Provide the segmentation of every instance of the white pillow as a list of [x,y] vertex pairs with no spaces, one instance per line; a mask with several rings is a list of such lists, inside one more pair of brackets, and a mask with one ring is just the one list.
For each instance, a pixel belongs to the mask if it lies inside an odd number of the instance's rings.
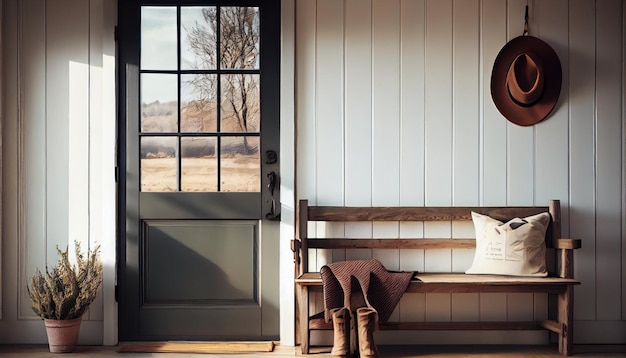
[[476,234],[476,250],[472,266],[465,273],[470,274],[495,274],[519,276],[538,276],[543,277],[547,276],[545,257],[545,233],[550,221],[550,214],[546,212],[524,218],[515,218],[505,224],[486,215],[471,212]]

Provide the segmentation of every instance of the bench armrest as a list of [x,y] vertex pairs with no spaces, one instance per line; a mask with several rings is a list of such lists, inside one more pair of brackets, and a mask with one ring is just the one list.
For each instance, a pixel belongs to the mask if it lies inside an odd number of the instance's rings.
[[566,249],[570,250],[577,249],[581,248],[582,244],[580,239],[557,239],[555,244],[555,248],[560,249]]
[[554,247],[560,250],[557,256],[559,273],[558,272],[559,277],[564,278],[573,278],[573,258],[574,260],[573,250],[580,248],[582,244],[580,239],[557,239]]

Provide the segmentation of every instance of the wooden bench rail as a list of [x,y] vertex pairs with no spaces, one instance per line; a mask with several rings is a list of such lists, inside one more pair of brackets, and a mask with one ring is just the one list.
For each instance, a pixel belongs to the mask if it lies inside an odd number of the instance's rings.
[[[309,240],[308,245],[308,249],[352,249],[357,248],[380,249],[470,249],[475,248],[475,239],[447,239],[427,238],[423,239],[419,238],[404,238],[400,239],[396,238],[360,239],[341,238],[326,238],[323,240]],[[569,250],[577,249],[581,247],[581,241],[578,239],[556,239],[555,248]],[[292,242],[292,251],[294,246]]]
[[[308,249],[336,249],[341,248],[345,249],[354,248],[387,249],[454,249],[458,248],[463,249],[468,249],[475,248],[475,239],[448,239],[426,238],[404,238],[400,239],[396,238],[359,239],[343,238],[326,238],[323,240],[310,240],[308,243]],[[555,248],[559,249],[572,250],[581,248],[581,239],[556,239]],[[295,244],[300,245],[300,241],[296,239],[292,241],[292,252]]]
[[[524,217],[548,211],[548,207],[354,207],[332,206],[308,206],[307,200],[308,212],[308,221],[349,222],[374,221],[472,221],[471,212],[472,211],[500,220],[506,220],[516,217]],[[510,216],[513,211],[515,216]]]
[[360,248],[379,249],[426,249],[449,248],[459,248],[470,249],[475,247],[475,240],[471,239],[385,239],[381,238],[377,239],[355,239],[333,238],[334,239],[314,240],[310,240],[308,244],[309,249],[317,248],[322,249],[337,249],[341,248],[348,249]]
[[[561,333],[562,329],[561,325],[555,321],[546,320],[544,321],[520,321],[522,322],[510,321],[503,322],[497,321],[463,322],[379,322],[379,329],[383,331],[429,330],[431,331],[444,330],[541,330],[546,329],[556,333]],[[332,322],[325,322],[324,317],[311,317],[310,324],[310,330],[332,330]]]
[[549,277],[520,277],[496,275],[470,275],[462,273],[416,273],[405,292],[418,293],[480,293],[484,292],[543,293],[556,297],[556,313],[549,312],[549,319],[544,321],[512,322],[380,322],[381,330],[526,330],[543,329],[558,334],[559,351],[565,355],[571,354],[573,345],[573,287],[581,283],[573,278],[573,250],[581,247],[581,240],[561,238],[560,202],[552,199],[548,206],[482,207],[354,207],[332,206],[309,206],[307,200],[300,200],[298,208],[297,235],[290,245],[294,253],[296,290],[298,307],[297,314],[299,341],[303,354],[309,353],[310,330],[332,329],[332,324],[324,321],[323,312],[309,317],[309,295],[314,292],[322,292],[322,282],[320,272],[308,272],[308,250],[322,249],[475,249],[475,239],[455,238],[359,238],[308,237],[308,222],[364,222],[387,221],[409,222],[456,221],[471,221],[471,211],[478,212],[504,222],[517,217],[524,217],[544,212],[551,213],[551,222],[546,233],[546,261]]

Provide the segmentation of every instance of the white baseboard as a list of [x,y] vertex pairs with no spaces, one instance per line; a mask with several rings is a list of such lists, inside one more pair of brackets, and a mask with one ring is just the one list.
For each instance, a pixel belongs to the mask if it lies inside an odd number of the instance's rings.
[[574,344],[626,344],[626,321],[619,321],[575,321],[574,332]]

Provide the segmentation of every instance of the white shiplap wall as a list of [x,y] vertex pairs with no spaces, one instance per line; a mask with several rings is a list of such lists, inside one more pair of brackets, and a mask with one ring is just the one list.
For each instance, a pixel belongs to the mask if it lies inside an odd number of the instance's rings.
[[[575,289],[575,343],[626,343],[626,240],[624,156],[625,148],[624,39],[626,10],[622,0],[593,1],[583,0],[528,1],[524,0],[295,0],[296,164],[297,198],[306,198],[316,205],[544,205],[552,198],[562,200],[563,235],[583,239],[583,248],[576,253],[576,276],[584,283]],[[563,70],[562,91],[555,110],[547,120],[532,127],[520,127],[506,121],[495,108],[490,95],[490,77],[494,58],[505,43],[523,32],[525,4],[529,3],[530,33],[549,43],[559,56]],[[392,320],[494,320],[543,319],[548,313],[544,295],[522,294],[406,294],[393,316]],[[442,251],[436,253],[356,250],[313,253],[310,265],[318,268],[330,260],[377,257],[390,269],[464,271],[471,263],[471,253]],[[368,237],[443,235],[451,237],[472,236],[471,226],[376,223],[310,228],[340,235]],[[448,334],[444,332],[431,332],[415,336],[396,334],[382,337],[389,342],[418,339],[427,342],[545,342],[543,332]],[[327,336],[315,334],[314,339],[328,340]]]
[[104,268],[104,282],[101,293],[83,318],[80,344],[116,344],[116,311],[113,297],[115,277],[115,46],[113,37],[116,15],[115,0],[74,0],[52,1],[30,0],[3,0],[2,5],[3,59],[2,100],[3,104],[2,189],[2,236],[3,272],[2,291],[8,293],[2,307],[4,313],[0,322],[0,343],[43,343],[47,341],[43,324],[32,310],[26,284],[36,268],[43,269],[56,263],[58,257],[56,247],[73,249],[74,240],[80,241],[83,249],[100,243]]

